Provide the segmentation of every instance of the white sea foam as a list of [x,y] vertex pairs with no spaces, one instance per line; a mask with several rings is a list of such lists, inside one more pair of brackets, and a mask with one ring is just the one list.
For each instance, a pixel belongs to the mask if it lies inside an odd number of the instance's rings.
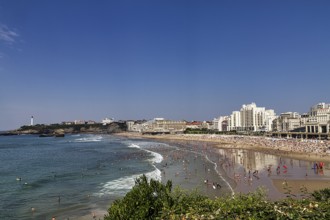
[[154,157],[149,160],[152,164],[157,163],[161,163],[163,160],[163,156],[161,154],[145,149],[140,147],[140,146],[136,144],[132,144],[127,147],[140,149],[149,153]]
[[135,144],[132,144],[127,147],[132,148],[136,148],[141,149],[141,147]]
[[[94,193],[95,196],[97,196],[101,197],[107,195],[125,195],[128,191],[132,189],[135,184],[135,179],[136,179],[142,175],[143,174],[138,174],[136,175],[128,176],[113,180],[106,183],[101,186],[102,189],[97,193]],[[146,177],[147,177],[149,181],[152,177],[152,179],[160,181],[161,179],[161,171],[155,167],[155,170],[151,172],[145,173]]]
[[149,160],[152,162],[152,164],[157,163],[161,163],[163,159],[163,156],[161,154],[147,150],[144,151],[150,152],[153,156],[153,158]]
[[74,137],[80,137],[82,135],[78,134],[75,134],[70,136]]
[[[95,193],[96,196],[113,195],[123,195],[127,193],[135,184],[135,179],[136,179],[142,175],[143,174],[135,174],[137,175],[128,176],[113,180],[106,183],[101,186],[102,188],[99,193]],[[153,179],[159,181],[161,181],[161,171],[154,165],[157,163],[161,163],[164,157],[160,154],[146,149],[141,148],[138,144],[132,144],[127,147],[140,149],[149,153],[153,156],[149,161],[150,161],[155,170],[147,173],[144,173],[148,179],[148,180]]]
[[104,138],[101,136],[89,136],[91,137],[87,137],[75,139],[75,142],[82,142],[80,143],[89,142],[99,142]]

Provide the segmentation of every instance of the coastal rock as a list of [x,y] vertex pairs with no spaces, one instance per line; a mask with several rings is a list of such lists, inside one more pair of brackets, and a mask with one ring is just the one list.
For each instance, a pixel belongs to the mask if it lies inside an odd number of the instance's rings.
[[30,134],[38,134],[44,136],[53,136],[67,134],[87,133],[94,134],[105,134],[118,133],[127,131],[127,126],[125,122],[114,122],[107,125],[99,124],[95,124],[89,125],[91,124],[77,125],[68,125],[58,124],[46,125],[40,124],[33,126],[23,126],[16,130],[5,132],[0,135],[7,135]]

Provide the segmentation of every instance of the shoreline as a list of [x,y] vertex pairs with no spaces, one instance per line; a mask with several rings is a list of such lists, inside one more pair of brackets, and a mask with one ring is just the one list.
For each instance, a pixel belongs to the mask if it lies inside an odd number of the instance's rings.
[[[123,133],[117,133],[112,135],[121,136],[130,138],[147,139],[165,140],[178,141],[193,141],[204,142],[213,144],[219,148],[226,149],[243,149],[261,152],[275,155],[279,156],[283,156],[291,158],[296,159],[311,161],[319,161],[330,162],[330,152],[328,153],[302,152],[289,149],[285,146],[267,146],[257,141],[261,141],[266,140],[266,137],[249,136],[229,135],[217,135],[181,134],[174,135],[170,134],[162,135],[143,135],[139,133],[134,133],[127,132]],[[280,144],[287,141],[294,142],[294,144],[305,143],[294,139],[285,140],[273,138],[276,140],[281,140],[282,142]],[[325,141],[329,148],[330,146],[330,141]],[[237,138],[238,140],[233,140]]]
[[[182,144],[190,142],[202,143],[209,144],[210,147],[221,150],[248,150],[254,152],[259,152],[265,154],[272,155],[279,158],[290,158],[296,160],[307,161],[310,163],[314,163],[315,161],[330,162],[330,155],[323,153],[316,153],[312,152],[306,153],[291,151],[285,146],[283,146],[283,142],[286,143],[287,141],[279,138],[281,146],[262,146],[263,140],[268,140],[264,137],[236,136],[224,136],[224,138],[218,138],[213,135],[145,135],[133,133],[120,133],[115,135],[129,138],[144,139],[149,139]],[[286,181],[293,190],[299,197],[299,192],[301,187],[306,187],[308,192],[312,192],[326,187],[330,188],[330,179],[328,174],[326,178],[318,177],[315,179],[308,177],[304,178],[304,173],[300,169],[299,174],[302,176],[281,176],[279,177],[275,175],[269,176],[265,168],[261,171],[260,177],[262,177],[260,181],[256,179],[251,175],[254,182],[253,186],[248,184],[247,177],[243,177],[243,171],[240,169],[239,180],[236,179],[237,172],[236,175],[234,170],[227,171],[223,164],[219,164],[217,170],[222,169],[226,178],[235,183],[233,186],[235,193],[244,193],[254,192],[259,187],[266,188],[268,197],[274,200],[285,198],[286,196],[283,185],[282,183]],[[296,140],[289,140],[291,145],[297,146],[300,142]],[[257,144],[259,140],[262,144]],[[306,142],[301,142],[305,145],[306,145]],[[244,144],[246,140],[248,143]],[[239,141],[236,140],[238,137]]]

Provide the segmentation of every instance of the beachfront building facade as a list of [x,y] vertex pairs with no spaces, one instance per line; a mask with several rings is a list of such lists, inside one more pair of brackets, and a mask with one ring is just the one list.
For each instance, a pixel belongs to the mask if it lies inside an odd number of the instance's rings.
[[230,124],[229,118],[230,120],[229,116],[221,116],[217,118],[214,118],[213,120],[213,124],[212,128],[215,130],[220,131],[228,131],[229,129],[229,122]]
[[186,121],[179,121],[171,120],[167,120],[163,118],[155,118],[152,120],[150,120],[146,122],[141,125],[141,132],[144,133],[182,133],[186,128]]
[[126,123],[127,127],[127,131],[132,132],[137,132],[141,133],[143,129],[143,125],[148,121],[144,120],[136,120],[138,121],[132,120],[127,120]]
[[229,116],[228,125],[228,130],[231,131],[240,131],[241,129],[241,120],[240,111],[233,111],[231,115]]
[[272,131],[272,125],[273,121],[276,117],[275,111],[271,109],[266,111],[265,107],[257,107],[255,103],[252,103],[247,105],[243,105],[240,111],[240,116],[241,126],[240,130],[245,131]]
[[270,109],[268,110],[266,110],[265,113],[265,131],[272,131],[273,127],[273,121],[279,116],[276,116],[276,114],[274,110]]
[[307,133],[318,134],[323,134],[330,133],[330,104],[320,103],[311,107],[307,121],[305,124],[305,130]]
[[187,128],[194,129],[212,129],[214,128],[213,121],[212,123],[205,121],[197,121],[187,122],[186,120],[186,130]]
[[273,131],[282,132],[289,132],[299,128],[302,127],[303,123],[301,119],[301,116],[296,112],[287,112],[285,113],[281,113],[280,116],[273,121]]
[[242,105],[240,111],[233,111],[230,116],[223,116],[218,118],[218,120],[213,120],[217,123],[217,127],[219,131],[239,131],[237,132],[244,131],[252,132],[265,131],[272,131],[273,127],[273,121],[277,117],[273,109],[267,109],[264,107],[257,107],[256,103],[252,103],[247,105]]

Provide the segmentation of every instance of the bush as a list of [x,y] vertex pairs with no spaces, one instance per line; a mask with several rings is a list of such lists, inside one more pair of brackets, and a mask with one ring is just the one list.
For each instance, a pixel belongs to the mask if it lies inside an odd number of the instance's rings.
[[139,178],[135,180],[135,185],[130,192],[128,192],[124,198],[120,200],[116,200],[108,210],[108,216],[105,217],[105,220],[109,219],[155,219],[164,208],[172,207],[173,203],[173,199],[170,195],[172,187],[172,182],[168,181],[166,185],[164,185],[159,182],[152,179],[148,183],[147,177],[144,175]]
[[290,198],[274,202],[266,200],[266,192],[260,189],[253,193],[236,195],[232,197],[223,197],[214,199],[210,199],[201,195],[196,191],[192,192],[186,192],[178,188],[172,192],[172,184],[170,180],[164,185],[159,182],[151,179],[149,183],[145,175],[137,179],[133,188],[123,199],[117,200],[112,204],[108,211],[108,215],[105,216],[105,220],[116,219],[120,220],[131,219],[161,219],[165,220],[200,219],[278,219],[330,219],[330,189],[326,189],[314,192],[313,197],[299,200]]
[[313,192],[312,195],[315,199],[317,201],[329,201],[330,199],[330,189],[328,188],[325,189]]

